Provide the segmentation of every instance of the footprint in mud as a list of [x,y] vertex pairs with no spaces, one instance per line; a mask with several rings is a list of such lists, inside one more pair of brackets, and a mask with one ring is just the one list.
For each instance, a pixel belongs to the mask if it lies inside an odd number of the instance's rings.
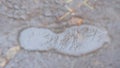
[[48,51],[50,49],[54,49],[58,52],[65,54],[77,56],[85,54],[96,50],[103,46],[105,43],[109,43],[110,41],[109,35],[108,34],[106,30],[105,29],[90,25],[83,25],[79,26],[75,26],[68,28],[63,32],[62,33],[58,33],[58,34],[53,32],[48,29],[43,28],[39,28],[33,27],[25,29],[21,32],[19,38],[19,42],[22,48],[26,49],[27,50],[31,50],[35,51],[33,50],[44,51]]

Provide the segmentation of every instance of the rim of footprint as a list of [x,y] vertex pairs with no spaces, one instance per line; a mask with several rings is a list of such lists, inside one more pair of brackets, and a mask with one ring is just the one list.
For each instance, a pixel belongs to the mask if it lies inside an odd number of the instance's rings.
[[79,26],[74,26],[66,29],[64,32],[57,34],[48,29],[44,28],[40,28],[32,27],[25,29],[20,33],[19,40],[21,47],[27,50],[31,50],[36,51],[36,50],[41,51],[49,51],[50,49],[54,49],[58,52],[65,54],[71,55],[78,56],[94,51],[102,47],[105,43],[109,43],[110,41],[110,40],[107,30],[106,30],[103,28],[98,27],[91,25],[83,25]]

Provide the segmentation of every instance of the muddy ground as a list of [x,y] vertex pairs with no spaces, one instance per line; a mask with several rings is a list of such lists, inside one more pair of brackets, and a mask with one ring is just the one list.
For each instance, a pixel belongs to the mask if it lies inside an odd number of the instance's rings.
[[[90,0],[86,3],[82,0],[0,0],[0,68],[120,68],[120,41],[120,14],[120,0]],[[37,27],[48,28],[54,32],[58,33],[63,31],[67,28],[74,26],[78,26],[82,25],[82,24],[88,24],[106,28],[108,32],[111,39],[111,42],[107,45],[104,46],[98,50],[88,54],[80,56],[71,56],[63,54],[60,54],[53,51],[46,52],[36,51],[28,51],[24,49],[19,47],[20,45],[18,40],[20,31],[26,28],[31,27]],[[76,17],[83,20],[83,23],[81,24],[77,23],[70,23],[71,18],[73,18]]]

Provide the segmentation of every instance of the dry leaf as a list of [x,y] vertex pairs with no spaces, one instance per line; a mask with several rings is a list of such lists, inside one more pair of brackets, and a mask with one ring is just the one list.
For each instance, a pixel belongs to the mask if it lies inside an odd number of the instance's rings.
[[78,26],[82,24],[83,23],[83,19],[75,17],[73,17],[70,21],[70,23],[68,24],[73,25],[78,25]]
[[0,58],[0,67],[2,67],[2,68],[6,65],[7,61],[5,58],[1,57]]
[[6,58],[9,60],[13,58],[18,52],[20,50],[20,46],[16,46],[11,48],[10,48],[6,54]]

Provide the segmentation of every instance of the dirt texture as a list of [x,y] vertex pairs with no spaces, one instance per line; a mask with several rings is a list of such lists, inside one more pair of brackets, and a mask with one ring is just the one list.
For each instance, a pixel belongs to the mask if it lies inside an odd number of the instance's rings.
[[[120,0],[0,0],[0,68],[120,68],[120,40]],[[109,35],[110,39],[110,43],[109,43],[105,45],[93,52],[79,56],[75,56],[61,53],[55,51],[54,49],[49,51],[40,51],[36,50],[34,51],[30,51],[25,49],[20,46],[19,38],[20,32],[27,28],[31,28],[32,27],[49,29],[51,31],[57,34],[64,32],[65,30],[75,26],[81,26],[84,25],[92,25],[97,27],[104,28],[106,29]]]

